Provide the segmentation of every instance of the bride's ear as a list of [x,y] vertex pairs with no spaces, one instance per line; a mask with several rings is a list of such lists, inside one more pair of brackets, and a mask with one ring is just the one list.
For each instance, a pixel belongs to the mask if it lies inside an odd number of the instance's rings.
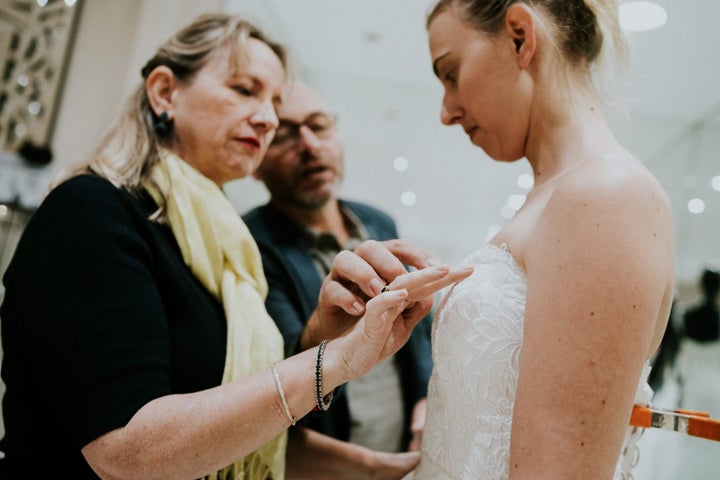
[[505,18],[505,30],[512,40],[514,45],[515,57],[519,67],[523,69],[529,66],[535,54],[537,46],[537,31],[535,18],[528,8],[522,5],[516,4],[509,8]]

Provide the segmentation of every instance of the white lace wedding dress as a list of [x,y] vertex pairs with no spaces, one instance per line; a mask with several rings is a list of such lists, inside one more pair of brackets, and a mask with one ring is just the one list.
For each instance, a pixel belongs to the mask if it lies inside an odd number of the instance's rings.
[[[416,470],[405,478],[416,480],[458,480],[463,479],[502,480],[508,478],[511,422],[519,370],[519,363],[522,346],[526,285],[525,274],[507,249],[487,244],[465,261],[476,268],[471,277],[454,286],[443,300],[433,326],[433,347],[434,370],[429,384],[427,417],[423,440],[422,462]],[[622,453],[614,479],[628,479],[637,454],[635,443],[639,434],[629,427]],[[636,395],[636,403],[648,404],[652,392],[645,382],[650,368],[646,367]]]

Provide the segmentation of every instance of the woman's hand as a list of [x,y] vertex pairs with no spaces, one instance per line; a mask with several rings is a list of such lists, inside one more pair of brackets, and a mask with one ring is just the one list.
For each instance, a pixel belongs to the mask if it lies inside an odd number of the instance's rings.
[[[311,348],[325,338],[332,339],[342,335],[357,322],[365,311],[367,301],[376,296],[387,286],[391,290],[405,289],[409,292],[402,314],[406,323],[414,325],[428,313],[432,307],[434,293],[441,288],[466,278],[473,269],[453,269],[442,265],[440,261],[429,252],[410,242],[403,240],[379,242],[371,240],[363,243],[354,252],[342,251],[334,259],[331,272],[325,279],[320,293],[318,307],[308,322],[301,339],[301,349]],[[427,275],[415,276],[408,273],[405,264],[422,271],[426,271]]]
[[414,406],[411,416],[411,422],[409,428],[410,428],[411,440],[408,446],[408,451],[412,452],[415,451],[421,451],[422,447],[422,436],[424,429],[426,419],[427,405],[427,398],[421,398]]
[[346,478],[369,479],[378,480],[394,480],[401,479],[419,465],[421,458],[420,452],[391,453],[375,451],[370,452],[371,467],[369,473],[365,475],[359,475],[356,477],[343,477]]
[[[440,286],[446,285],[454,275],[450,275],[450,268],[446,266],[437,266],[409,272],[399,276],[392,282],[389,290],[381,293],[367,302],[364,316],[344,335],[327,346],[338,352],[328,353],[340,361],[340,366],[348,380],[365,374],[376,364],[398,351],[406,342],[416,324],[424,317],[432,303],[415,302],[416,297],[424,299],[423,295],[430,295]],[[415,292],[415,296],[411,296],[410,292]],[[392,290],[399,287],[401,290]]]
[[[400,480],[418,465],[421,457],[420,452],[398,453],[389,453],[374,451],[359,445],[339,440],[303,427],[291,428],[288,442],[286,480],[313,478],[317,480],[335,480],[339,478],[355,480]],[[313,458],[313,462],[308,462],[307,458]]]

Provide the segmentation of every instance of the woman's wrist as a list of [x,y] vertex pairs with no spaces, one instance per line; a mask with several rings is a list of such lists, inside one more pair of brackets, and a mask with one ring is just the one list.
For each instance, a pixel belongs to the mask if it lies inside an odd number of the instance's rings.
[[[342,339],[335,339],[327,342],[324,347],[322,354],[322,392],[323,397],[327,395],[339,386],[359,376],[349,368],[349,366],[343,355]],[[319,352],[319,345],[316,351],[316,359]]]
[[318,325],[320,322],[319,314],[317,310],[315,310],[310,317],[303,330],[301,333],[299,340],[299,351],[303,351],[317,346],[323,339],[318,334]]

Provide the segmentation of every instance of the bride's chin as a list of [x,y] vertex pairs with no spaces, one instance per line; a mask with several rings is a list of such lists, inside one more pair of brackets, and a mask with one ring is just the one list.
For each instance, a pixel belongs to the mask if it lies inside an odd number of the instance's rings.
[[519,154],[507,152],[493,152],[488,150],[482,149],[489,157],[495,161],[499,162],[508,163],[512,163],[521,159],[524,158],[522,154]]

